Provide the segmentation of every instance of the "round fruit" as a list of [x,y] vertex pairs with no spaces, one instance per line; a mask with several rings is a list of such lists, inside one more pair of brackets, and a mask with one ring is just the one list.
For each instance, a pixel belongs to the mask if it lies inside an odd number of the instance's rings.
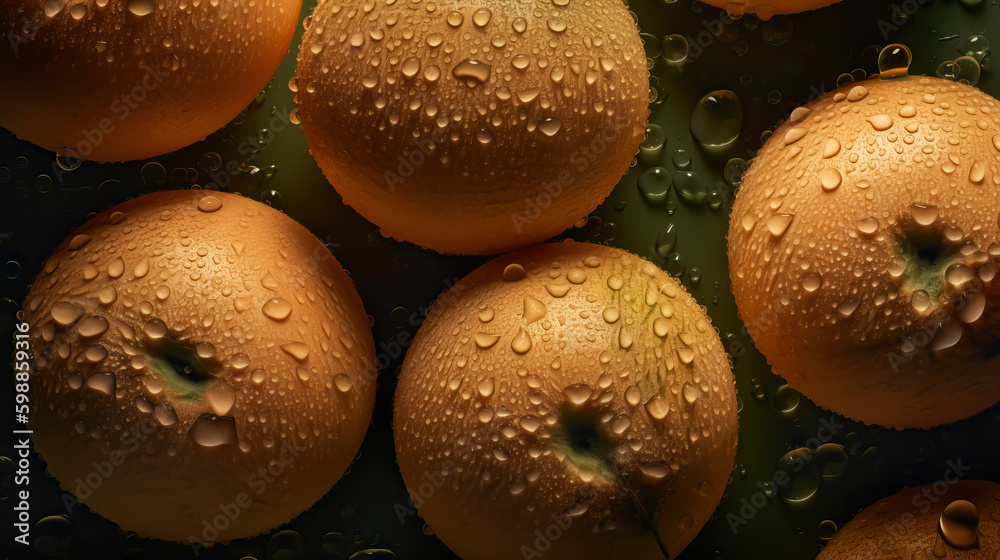
[[223,541],[254,535],[288,521],[320,498],[346,470],[361,444],[373,410],[375,386],[374,347],[364,309],[350,279],[322,243],[298,223],[267,206],[236,195],[203,191],[174,191],[147,195],[116,206],[82,226],[54,252],[31,288],[24,311],[35,363],[31,384],[31,423],[35,446],[60,484],[94,511],[131,530],[152,537],[186,542]]
[[728,237],[732,289],[741,314],[754,341],[779,376],[821,406],[858,420],[896,428],[926,428],[966,418],[1000,401],[1000,287],[995,278],[1000,267],[1000,197],[1000,102],[971,87],[934,78],[923,77],[893,81],[868,81],[847,86],[796,110],[763,147],[744,179],[733,208]]
[[[894,558],[946,558],[950,560],[991,560],[1000,556],[1000,484],[984,481],[960,481],[954,477],[893,495],[863,510],[840,530],[831,542],[818,556],[817,560],[870,560]],[[950,472],[948,477],[961,476],[962,472]]]
[[649,262],[621,250],[585,243],[565,242],[534,247],[495,259],[471,273],[440,299],[415,338],[403,366],[396,393],[394,427],[398,463],[414,503],[435,533],[464,560],[496,560],[543,555],[553,559],[672,559],[688,545],[718,505],[734,463],[737,429],[735,388],[728,358],[703,308],[669,276]]
[[728,10],[734,18],[746,14],[754,14],[763,19],[767,19],[776,14],[793,14],[822,8],[836,3],[841,0],[702,0],[707,4]]
[[643,138],[648,114],[648,70],[637,28],[625,5],[618,0],[492,0],[472,6],[459,0],[429,3],[381,2],[369,6],[357,0],[345,3],[320,0],[304,36],[298,59],[296,97],[306,138],[320,167],[347,204],[390,235],[443,253],[495,254],[539,242],[565,230],[599,206],[627,170]]
[[170,152],[205,138],[238,115],[262,90],[287,52],[301,8],[301,0],[258,0],[254,2],[156,2],[152,0],[10,0],[0,3],[0,31],[12,45],[0,51],[0,74],[14,77],[0,89],[0,125],[26,140],[65,156],[105,162],[147,158]]

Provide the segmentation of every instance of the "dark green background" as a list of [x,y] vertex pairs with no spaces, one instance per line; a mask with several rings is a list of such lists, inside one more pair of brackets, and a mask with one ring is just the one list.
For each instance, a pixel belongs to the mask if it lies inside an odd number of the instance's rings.
[[[726,196],[719,210],[680,201],[673,191],[667,204],[651,205],[641,197],[635,183],[647,163],[635,165],[585,226],[567,233],[577,239],[609,243],[635,252],[680,275],[685,285],[708,309],[728,348],[735,351],[734,367],[741,403],[738,466],[717,514],[681,558],[798,560],[813,558],[822,545],[818,525],[826,519],[842,525],[859,509],[902,487],[937,481],[952,460],[973,467],[967,478],[1000,480],[1000,408],[996,407],[969,420],[932,430],[899,432],[847,422],[803,399],[791,412],[780,412],[775,397],[782,380],[774,376],[741,328],[729,287],[724,242],[732,191],[722,181],[722,167],[731,156],[749,159],[760,145],[762,133],[777,126],[793,108],[817,94],[832,90],[842,73],[874,74],[879,47],[897,41],[913,50],[912,74],[933,74],[940,61],[956,58],[959,42],[978,33],[1000,46],[1000,9],[993,0],[971,7],[959,0],[892,2],[884,0],[846,0],[830,8],[762,23],[750,16],[729,25],[682,71],[659,60],[652,71],[666,99],[653,107],[652,119],[669,133],[668,145],[657,163],[676,173],[670,154],[686,149],[706,186]],[[243,162],[236,147],[257,136],[273,114],[286,114],[295,107],[289,89],[302,26],[287,57],[269,87],[239,118],[204,141],[158,159],[170,176],[164,181],[144,180],[141,161],[107,166],[88,162],[59,179],[51,174],[53,155],[0,131],[0,263],[5,265],[0,334],[9,353],[11,329],[27,288],[46,257],[67,234],[97,212],[130,197],[154,190],[190,187],[207,181],[201,166],[206,152]],[[274,204],[322,238],[353,277],[374,323],[375,344],[391,341],[402,330],[415,334],[406,317],[431,303],[442,290],[485,259],[444,256],[381,238],[376,228],[345,207],[315,165],[298,126],[261,135],[263,146],[231,189]],[[399,358],[381,374],[374,420],[357,461],[332,491],[281,531],[202,551],[202,558],[346,558],[363,549],[388,549],[404,560],[453,557],[415,515],[400,522],[393,506],[406,503],[406,494],[394,461],[391,432],[391,404]],[[842,425],[830,441],[846,448],[848,467],[838,476],[822,477],[814,497],[794,505],[775,494],[735,535],[725,519],[772,478],[780,457],[816,436],[824,420]],[[40,550],[78,557],[171,558],[192,556],[187,546],[139,538],[79,506],[64,520],[48,518],[32,530]],[[695,146],[689,130],[690,111],[701,96],[715,89],[732,89],[741,99],[745,117],[741,137],[722,153],[708,153]],[[695,39],[722,11],[695,1],[635,0],[631,5],[643,31],[658,38],[674,32]],[[35,458],[31,490],[34,520],[66,513],[56,481],[41,475],[44,464]],[[658,259],[654,249],[657,233],[672,223],[679,236],[670,263]],[[1000,72],[986,70],[978,87],[1000,97]],[[1,496],[11,491],[11,462],[1,461],[4,479]],[[769,45],[764,38],[791,29],[792,35],[783,45]],[[0,389],[5,409],[12,400],[11,380]],[[11,557],[42,556],[13,547]],[[11,499],[5,496],[3,511],[9,514]],[[390,558],[383,552],[358,557]],[[303,18],[314,5],[307,0]]]

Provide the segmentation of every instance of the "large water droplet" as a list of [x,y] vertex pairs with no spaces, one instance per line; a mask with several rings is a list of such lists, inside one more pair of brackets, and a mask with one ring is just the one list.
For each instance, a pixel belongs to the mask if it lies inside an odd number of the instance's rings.
[[574,405],[581,405],[587,402],[593,394],[592,388],[585,384],[574,384],[565,388],[563,392],[568,401]]
[[940,515],[939,526],[940,534],[948,544],[957,549],[970,549],[975,547],[978,542],[979,513],[975,505],[967,500],[955,500],[946,506]]
[[539,300],[531,296],[525,296],[523,302],[523,319],[526,325],[531,324],[541,319],[546,315],[547,309],[545,305]]
[[126,5],[129,12],[138,17],[143,17],[152,13],[155,9],[155,0],[127,0]]
[[767,224],[768,229],[773,237],[781,237],[786,233],[794,218],[794,214],[784,213],[778,213],[773,215],[768,219]]
[[217,382],[205,392],[205,397],[214,413],[220,416],[223,416],[229,413],[236,400],[236,393],[234,387],[222,382]]
[[206,447],[215,447],[225,445],[236,445],[238,441],[235,420],[231,417],[217,416],[213,414],[203,414],[194,422],[188,432],[189,437],[197,444]]
[[77,305],[67,302],[56,302],[52,307],[50,313],[54,321],[59,325],[65,327],[74,323],[84,315],[84,309]]
[[532,346],[532,340],[525,329],[521,328],[518,334],[512,339],[511,347],[513,351],[519,354],[523,354],[529,351]]
[[115,377],[113,373],[107,372],[99,372],[91,375],[86,379],[86,385],[90,388],[94,389],[106,395],[113,396],[115,392]]
[[104,317],[92,316],[88,316],[79,322],[78,326],[78,331],[81,336],[85,338],[91,338],[99,336],[106,332],[109,327],[109,322]]
[[878,57],[879,77],[881,80],[907,78],[909,67],[912,61],[912,54],[907,46],[900,44],[890,44],[882,49]]
[[480,394],[483,398],[487,398],[491,396],[494,392],[495,388],[495,379],[491,376],[481,381],[478,385],[478,390]]
[[265,316],[278,321],[286,319],[290,314],[292,310],[292,306],[290,302],[283,298],[271,298],[264,303],[262,310]]
[[703,96],[693,110],[691,117],[691,130],[696,140],[703,145],[711,147],[724,146],[736,139],[742,130],[743,118],[743,111],[740,99],[735,93],[729,90],[717,90]]
[[465,81],[468,86],[475,86],[488,81],[491,73],[491,65],[487,64],[475,59],[470,58],[460,62],[454,67],[452,72],[454,76]]
[[644,199],[651,204],[656,205],[663,205],[667,200],[670,188],[673,184],[673,180],[669,171],[662,167],[653,167],[643,172],[637,180],[637,186]]
[[499,335],[487,333],[479,332],[474,335],[475,341],[478,347],[484,349],[489,348],[496,344],[500,337]]
[[212,213],[218,211],[223,205],[221,200],[214,196],[209,195],[201,198],[199,201],[197,206],[200,211],[208,213]]
[[927,226],[933,224],[937,219],[939,212],[939,207],[932,205],[928,205],[914,204],[910,206],[911,214],[916,222],[920,225]]
[[813,455],[811,449],[803,447],[789,452],[779,460],[776,471],[782,474],[789,482],[778,486],[778,492],[786,500],[793,502],[800,502],[810,499],[817,491],[821,481],[821,475],[812,459]]

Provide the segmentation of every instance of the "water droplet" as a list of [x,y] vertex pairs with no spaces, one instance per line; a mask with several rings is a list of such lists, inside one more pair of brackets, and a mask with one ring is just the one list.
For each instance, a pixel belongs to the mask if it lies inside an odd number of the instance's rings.
[[829,192],[836,190],[842,183],[842,175],[839,170],[832,168],[825,168],[820,174],[820,179],[823,190]]
[[408,78],[413,78],[419,73],[421,66],[420,58],[415,57],[410,57],[405,60],[401,66],[401,71],[404,76]]
[[475,86],[488,81],[491,73],[491,65],[470,58],[460,62],[453,68],[452,72],[455,77],[464,80],[467,85],[471,86]]
[[525,278],[526,274],[525,270],[521,264],[513,263],[506,266],[503,272],[503,279],[506,281],[517,281]]
[[857,221],[856,225],[859,231],[866,234],[871,234],[878,230],[879,223],[876,217],[868,217],[867,218],[863,218]]
[[56,302],[52,307],[50,313],[54,321],[60,326],[65,327],[74,323],[84,315],[84,309],[74,304],[66,302]]
[[473,14],[473,23],[478,27],[482,27],[486,26],[489,22],[491,18],[492,12],[487,8],[478,8]]
[[115,377],[113,373],[107,372],[99,372],[91,375],[86,379],[86,383],[87,387],[94,389],[106,395],[113,396],[115,392]]
[[531,324],[541,319],[546,315],[547,309],[545,305],[539,300],[530,296],[525,296],[523,302],[523,319],[526,325]]
[[631,420],[628,416],[623,414],[619,414],[619,415],[615,417],[611,425],[611,430],[614,434],[618,435],[622,434],[630,428],[631,424]]
[[129,12],[138,17],[143,17],[152,13],[155,9],[155,0],[127,0],[126,5]]
[[795,410],[799,404],[801,395],[800,393],[785,383],[776,389],[773,399],[773,404],[778,411],[787,413]]
[[864,99],[869,95],[869,90],[865,87],[860,85],[856,85],[848,92],[847,97],[847,101],[854,103],[858,102]]
[[940,534],[948,544],[955,548],[964,550],[974,548],[978,543],[979,514],[975,505],[967,500],[955,500],[947,505],[940,515],[939,524]]
[[602,315],[603,318],[607,323],[612,324],[619,320],[620,314],[618,308],[614,307],[608,307],[603,310]]
[[570,284],[546,284],[546,290],[552,297],[559,298],[564,297],[569,292],[572,287]]
[[309,356],[309,347],[305,343],[299,342],[292,342],[280,345],[281,349],[294,358],[299,361],[303,361]]
[[154,416],[160,425],[165,426],[171,426],[177,422],[177,417],[173,406],[168,403],[158,403],[154,409]]
[[960,263],[956,263],[948,267],[945,274],[945,280],[952,286],[956,288],[960,288],[975,278],[975,273],[971,268],[966,265]]
[[538,123],[538,129],[547,136],[551,137],[558,133],[562,126],[562,122],[560,119],[553,117],[549,117]]
[[145,277],[149,271],[149,259],[144,255],[136,265],[133,270],[134,275],[137,279]]
[[742,130],[743,118],[743,111],[740,99],[735,93],[729,90],[717,90],[703,96],[693,110],[691,118],[691,130],[696,140],[703,145],[711,147],[724,146],[736,139]]
[[934,352],[942,351],[953,347],[959,343],[963,334],[963,328],[961,324],[956,322],[948,322],[937,334],[930,344],[929,349]]
[[541,425],[541,421],[537,417],[528,415],[521,418],[519,422],[520,426],[526,431],[530,433],[534,433]]
[[688,57],[689,45],[685,37],[679,34],[671,34],[665,36],[661,44],[661,58],[665,61],[671,63],[678,63],[683,61]]
[[274,320],[280,321],[286,319],[292,311],[292,305],[288,300],[279,297],[267,300],[262,307],[262,311],[264,315]]
[[852,299],[843,302],[837,306],[837,310],[843,317],[847,318],[852,316],[860,305],[860,301],[856,299]]
[[793,220],[794,216],[793,214],[783,213],[777,213],[770,217],[767,222],[767,226],[773,237],[782,237],[787,231]]
[[669,403],[667,398],[662,395],[656,395],[646,403],[645,407],[650,416],[657,420],[661,420],[666,417],[669,411]]
[[235,422],[234,418],[230,417],[217,416],[212,414],[203,414],[194,422],[188,432],[189,437],[197,444],[206,447],[215,447],[225,445],[236,445],[238,441]]
[[222,201],[217,197],[209,195],[210,196],[205,196],[200,199],[197,206],[200,211],[210,213],[218,211],[222,206]]
[[641,174],[637,181],[638,188],[644,199],[651,204],[656,205],[661,205],[665,203],[668,197],[669,191],[673,184],[673,180],[669,171],[662,167],[652,167]]
[[821,540],[830,540],[836,535],[838,528],[835,522],[831,520],[825,520],[820,522],[817,529],[818,535]]
[[823,281],[821,275],[815,272],[810,272],[805,275],[802,280],[802,286],[807,292],[812,293],[818,290],[822,285]]
[[670,475],[672,471],[669,466],[661,463],[641,463],[639,466],[640,472],[646,476],[658,480],[665,478]]
[[908,76],[909,67],[912,61],[912,54],[907,46],[900,44],[890,44],[882,49],[878,57],[879,78],[882,80],[904,78]]
[[682,171],[677,174],[675,185],[676,191],[680,198],[686,202],[695,205],[702,204],[706,199],[708,192],[700,175],[694,172],[688,171]]
[[567,272],[567,280],[573,284],[577,284],[578,285],[584,283],[587,279],[587,273],[585,270],[578,267],[576,267]]
[[567,400],[574,405],[578,406],[584,404],[591,398],[593,391],[587,384],[573,384],[564,389],[563,393]]
[[339,392],[345,393],[351,390],[353,386],[353,381],[348,375],[344,374],[337,374],[333,379],[334,385]]
[[789,452],[780,459],[776,470],[789,480],[786,484],[778,485],[778,492],[786,500],[793,502],[801,502],[809,499],[817,492],[822,478],[813,459],[812,451],[808,448],[802,447]]
[[478,389],[479,393],[483,398],[487,398],[491,396],[494,392],[495,388],[495,379],[492,377],[488,377],[480,382],[478,385]]
[[512,27],[515,32],[520,33],[525,33],[527,26],[527,21],[522,17],[516,17],[512,22]]
[[868,118],[867,120],[876,131],[885,131],[892,127],[894,122],[891,116],[887,114],[880,114]]
[[697,400],[701,393],[701,391],[693,384],[689,382],[685,382],[682,389],[682,394],[686,402],[690,404],[694,404]]
[[626,389],[625,394],[625,398],[628,403],[632,406],[637,406],[641,401],[641,391],[637,385],[631,385]]
[[91,236],[84,234],[78,234],[73,237],[68,244],[68,248],[71,250],[77,250],[81,248],[89,242],[92,238]]
[[109,322],[104,317],[92,316],[88,316],[79,322],[78,326],[78,331],[81,336],[85,338],[91,338],[99,336],[105,333],[109,327]]
[[217,382],[205,392],[205,397],[214,413],[220,416],[228,414],[235,402],[236,396],[236,392],[234,388],[227,384],[222,382]]
[[646,132],[645,137],[639,147],[640,157],[645,165],[654,165],[660,159],[663,149],[667,142],[667,135],[663,128],[655,124],[649,124],[646,128]]
[[532,346],[532,340],[525,329],[521,328],[518,334],[512,339],[511,347],[513,351],[519,354],[523,354],[529,351]]
[[919,225],[928,226],[934,223],[937,219],[939,213],[939,209],[937,206],[915,204],[910,206],[910,212],[914,219]]
[[979,291],[975,291],[966,295],[963,304],[957,309],[956,313],[959,319],[964,323],[971,324],[983,317],[987,302],[987,298],[985,293]]

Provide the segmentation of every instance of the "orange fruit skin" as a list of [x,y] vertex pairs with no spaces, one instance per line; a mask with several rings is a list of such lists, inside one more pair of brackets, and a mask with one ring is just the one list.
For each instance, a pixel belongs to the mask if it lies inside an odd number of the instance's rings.
[[[543,241],[567,229],[594,210],[607,197],[629,167],[644,136],[648,113],[648,69],[637,29],[625,5],[615,0],[559,5],[546,0],[489,0],[472,6],[460,0],[436,2],[434,11],[412,10],[405,2],[379,3],[366,17],[354,16],[361,3],[339,9],[334,1],[320,0],[304,35],[298,59],[296,98],[309,147],[325,175],[346,203],[391,236],[443,253],[497,254]],[[467,77],[480,68],[482,81]]]
[[[653,560],[663,558],[652,533],[636,519],[628,495],[637,494],[655,516],[655,524],[672,558],[688,545],[718,505],[734,464],[737,425],[736,394],[728,357],[703,308],[673,279],[651,263],[621,250],[593,244],[567,241],[533,247],[497,258],[472,272],[440,298],[417,334],[402,368],[395,397],[394,428],[398,465],[419,513],[446,545],[465,560],[503,560],[540,554],[549,559]],[[586,418],[608,447],[618,475],[602,475],[567,454],[560,432],[576,418]]]
[[769,17],[775,14],[794,14],[814,10],[835,4],[841,0],[702,0],[707,4],[729,10],[735,14],[741,10],[746,13],[756,14],[762,17]]
[[0,32],[14,44],[0,51],[0,74],[14,77],[0,91],[0,124],[20,137],[45,149],[99,162],[123,161],[155,157],[201,140],[233,119],[262,91],[288,50],[301,9],[301,0],[259,0],[251,5],[217,2],[159,3],[153,12],[140,18],[128,10],[124,1],[101,2],[70,0],[52,17],[46,15],[40,1],[12,0],[0,3]]
[[[955,480],[961,473],[950,471],[949,482],[942,481],[902,491],[879,501],[863,510],[842,527],[818,556],[816,560],[866,560],[926,558],[945,558],[957,560],[992,560],[1000,554],[1000,484],[988,481],[968,480]],[[958,499],[973,503],[978,513],[978,542],[976,547],[953,546],[944,538],[940,528],[942,513],[947,506]]]
[[995,276],[1000,267],[1000,208],[996,192],[1000,184],[1000,102],[974,88],[934,78],[916,77],[901,81],[868,81],[846,86],[805,106],[775,132],[746,173],[733,208],[727,240],[732,288],[743,321],[775,373],[820,406],[860,421],[896,428],[927,428],[967,418],[1000,401],[1000,290]]
[[[30,424],[34,446],[61,487],[97,513],[144,536],[182,542],[225,541],[256,535],[288,521],[320,499],[349,467],[369,425],[375,398],[374,345],[362,303],[349,277],[324,245],[302,225],[266,205],[234,194],[205,191],[169,191],[142,196],[109,209],[79,228],[53,252],[30,290],[23,311],[33,355]],[[188,390],[154,360],[164,359],[163,338],[197,354],[210,376],[196,389]],[[221,207],[209,212],[198,210],[207,195],[221,202]],[[202,445],[212,433],[220,445]],[[201,431],[205,425],[235,428]]]

